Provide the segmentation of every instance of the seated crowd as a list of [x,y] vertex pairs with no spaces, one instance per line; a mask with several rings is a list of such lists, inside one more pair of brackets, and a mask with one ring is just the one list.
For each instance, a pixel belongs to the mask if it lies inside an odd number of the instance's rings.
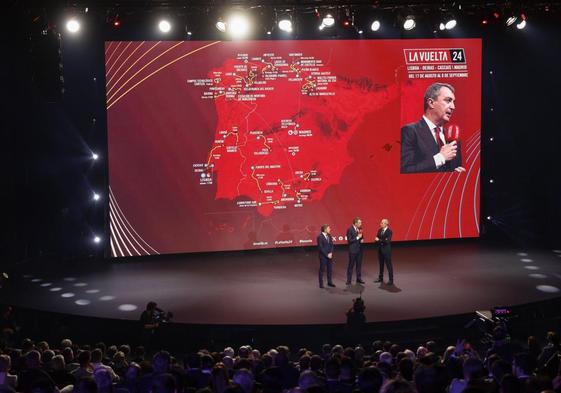
[[439,348],[438,343],[431,341],[413,350],[388,342],[376,341],[368,348],[325,344],[317,353],[305,348],[292,352],[285,345],[263,352],[246,345],[235,351],[231,346],[218,353],[204,349],[177,357],[163,350],[148,358],[143,347],[136,347],[133,351],[129,345],[109,346],[102,344],[78,346],[68,339],[63,340],[57,348],[53,348],[46,342],[35,343],[28,339],[24,340],[18,348],[3,348],[0,357],[0,392],[45,393],[317,393],[518,393],[561,392],[559,336],[553,332],[548,333],[546,345],[542,347],[536,337],[530,337],[524,347],[512,345],[502,330],[495,331],[493,345],[481,353],[462,341],[453,346]]

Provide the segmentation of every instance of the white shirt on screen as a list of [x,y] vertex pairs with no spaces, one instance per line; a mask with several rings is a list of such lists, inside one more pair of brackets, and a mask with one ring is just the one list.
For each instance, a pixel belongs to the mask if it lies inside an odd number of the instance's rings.
[[[443,128],[442,127],[438,127],[425,116],[423,114],[423,118],[431,131],[431,134],[436,143],[437,141],[434,131],[436,127],[440,130],[438,135],[442,142],[442,143],[446,143],[444,136]],[[446,161],[444,157],[441,153],[438,153],[433,156],[433,158],[435,162],[436,168],[439,168],[446,163]]]

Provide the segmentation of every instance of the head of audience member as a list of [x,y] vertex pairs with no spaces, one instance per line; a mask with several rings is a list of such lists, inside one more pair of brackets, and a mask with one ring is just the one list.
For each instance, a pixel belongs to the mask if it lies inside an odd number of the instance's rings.
[[134,381],[138,379],[140,375],[141,371],[141,369],[140,365],[135,362],[131,362],[128,367],[125,373],[125,380],[130,381]]
[[226,347],[223,352],[223,356],[235,357],[235,352],[233,348],[231,347]]
[[324,365],[324,360],[321,356],[317,355],[312,355],[310,361],[310,370],[316,372],[317,372],[323,369]]
[[95,348],[91,353],[91,363],[95,364],[102,363],[103,357],[103,353],[101,349],[99,348]]
[[152,381],[151,393],[175,393],[177,389],[177,384],[176,380],[172,374],[167,373],[163,373],[154,377]]
[[25,359],[25,364],[27,369],[37,369],[41,367],[41,354],[36,350],[31,350],[26,354]]
[[251,347],[246,345],[242,346],[241,346],[238,351],[238,356],[241,358],[249,358],[251,351]]
[[379,358],[379,362],[382,363],[386,363],[390,365],[392,365],[393,361],[393,357],[391,353],[389,352],[383,352],[380,356]]
[[239,386],[244,393],[252,393],[254,386],[254,378],[252,372],[247,369],[243,368],[236,371],[233,376],[233,383]]
[[339,380],[345,382],[345,381],[353,383],[356,379],[356,369],[355,362],[350,358],[346,358],[346,357],[341,359],[340,375]]
[[339,380],[340,373],[341,369],[341,365],[340,361],[338,357],[333,357],[326,361],[325,366],[325,376],[328,381],[331,380]]
[[357,384],[358,390],[362,393],[379,393],[384,381],[383,375],[378,368],[372,367],[366,367],[359,372],[357,380]]
[[78,355],[77,359],[80,367],[83,368],[87,368],[90,366],[91,360],[91,352],[88,350],[82,350]]
[[272,367],[265,369],[262,373],[261,377],[262,383],[262,389],[263,393],[278,393],[282,392],[283,388],[283,378],[282,371],[277,367]]
[[308,370],[309,371],[304,371],[300,376],[298,380],[298,386],[301,391],[308,391],[306,390],[313,386],[319,385],[321,384],[321,380],[320,380],[315,372]]
[[514,360],[512,366],[512,373],[515,377],[520,378],[525,378],[531,376],[535,367],[535,362],[529,354],[525,353],[519,353],[514,356]]
[[170,354],[166,351],[159,351],[153,356],[152,365],[155,374],[166,373],[169,371],[170,367]]
[[233,358],[228,356],[224,356],[222,359],[222,363],[227,370],[232,370],[234,367],[234,360]]
[[402,379],[394,379],[387,382],[382,389],[382,393],[416,393],[414,389],[412,384]]
[[310,369],[311,358],[309,355],[305,354],[306,355],[302,355],[299,359],[299,369],[301,372]]
[[429,352],[427,348],[423,346],[419,346],[417,349],[416,353],[416,357],[419,359],[423,358],[428,352]]
[[558,347],[560,344],[560,339],[559,335],[556,332],[552,331],[548,331],[546,335],[546,339],[548,344],[553,346]]
[[211,373],[210,382],[212,389],[214,393],[224,393],[224,391],[228,386],[230,382],[229,379],[227,370],[222,363],[217,363],[213,368]]
[[480,379],[484,377],[484,368],[483,364],[480,359],[472,358],[468,358],[463,365],[463,372],[465,380],[470,381]]
[[10,371],[11,367],[11,359],[8,355],[2,354],[0,354],[0,373],[7,373]]
[[56,371],[61,371],[65,370],[66,366],[65,360],[63,356],[59,354],[60,355],[55,355],[51,360],[51,368]]
[[399,375],[405,380],[410,382],[413,380],[414,362],[410,359],[406,357],[404,357],[399,361],[398,365]]

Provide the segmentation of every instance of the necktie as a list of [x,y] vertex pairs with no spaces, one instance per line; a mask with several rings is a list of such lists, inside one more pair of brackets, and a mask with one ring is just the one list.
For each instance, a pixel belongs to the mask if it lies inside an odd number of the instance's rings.
[[435,137],[439,148],[443,148],[442,147],[444,144],[441,138],[440,137],[440,129],[437,127],[435,127],[434,130]]

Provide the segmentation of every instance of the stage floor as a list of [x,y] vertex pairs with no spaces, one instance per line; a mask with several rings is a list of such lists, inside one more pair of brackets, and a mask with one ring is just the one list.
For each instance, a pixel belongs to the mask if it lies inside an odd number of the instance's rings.
[[78,270],[55,273],[40,270],[54,270],[25,267],[5,281],[1,292],[1,302],[34,309],[89,316],[124,319],[138,319],[147,302],[154,299],[162,309],[173,311],[175,322],[201,324],[336,324],[345,322],[345,314],[356,297],[361,293],[366,305],[367,322],[404,320],[464,313],[500,305],[517,305],[561,296],[561,250],[522,250],[486,245],[479,240],[470,240],[394,245],[393,252],[396,287],[372,283],[379,271],[375,248],[365,250],[363,265],[363,278],[367,284],[344,287],[347,256],[346,248],[336,249],[334,273],[336,288],[319,289],[317,281],[318,258],[315,250],[268,250],[159,257],[131,260],[118,259],[84,267]]

